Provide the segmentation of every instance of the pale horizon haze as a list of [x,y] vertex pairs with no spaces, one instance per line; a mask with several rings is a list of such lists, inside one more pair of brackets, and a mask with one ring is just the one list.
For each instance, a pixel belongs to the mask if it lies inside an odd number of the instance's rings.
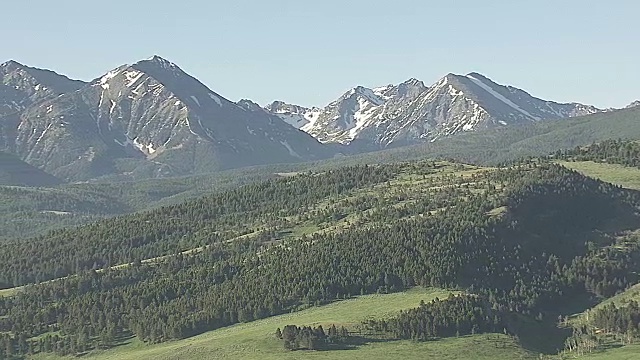
[[566,1],[388,1],[288,1],[284,0],[262,1],[178,1],[156,0],[98,2],[73,0],[57,1],[11,1],[2,7],[0,62],[12,59],[29,66],[49,69],[76,79],[91,80],[122,64],[135,62],[157,54],[175,63],[216,92],[233,101],[247,98],[264,105],[276,99],[305,106],[324,106],[355,85],[374,87],[416,78],[430,85],[448,73],[480,72],[498,83],[519,87],[537,97],[560,102],[579,102],[604,108],[625,106],[640,97],[640,47],[638,43],[640,2],[619,0],[602,2]]

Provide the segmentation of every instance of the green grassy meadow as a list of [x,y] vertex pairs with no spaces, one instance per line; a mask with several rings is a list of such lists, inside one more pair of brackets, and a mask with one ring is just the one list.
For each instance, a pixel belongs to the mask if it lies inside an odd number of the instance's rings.
[[591,354],[585,355],[581,358],[587,360],[633,360],[640,359],[640,344],[635,344],[616,348],[612,348],[607,350],[603,352],[598,352]]
[[[150,345],[145,344],[135,339],[129,340],[109,350],[93,351],[80,358],[100,360],[191,359],[197,360],[214,359],[268,360],[273,359],[360,359],[367,360],[390,359],[438,359],[449,360],[459,359],[478,360],[546,359],[630,360],[639,358],[640,345],[617,347],[582,356],[567,354],[555,356],[543,356],[523,348],[512,337],[501,334],[483,334],[423,342],[400,340],[364,340],[352,348],[345,350],[311,351],[287,351],[274,336],[275,329],[289,324],[302,325],[343,325],[352,328],[367,318],[391,316],[401,310],[418,306],[421,300],[428,301],[437,297],[442,298],[449,296],[451,290],[415,288],[405,292],[390,294],[367,295],[322,306],[220,329],[182,340]],[[51,354],[40,354],[31,358],[45,360],[62,358]]]
[[[448,290],[416,288],[409,291],[400,293],[363,296],[301,311],[215,330],[188,339],[152,345],[146,345],[134,339],[110,350],[92,352],[82,357],[89,359],[103,360],[186,359],[317,359],[436,359],[534,359],[538,356],[523,349],[510,337],[500,334],[487,334],[445,339],[431,342],[395,341],[365,341],[348,350],[312,351],[287,351],[274,335],[275,329],[289,324],[302,325],[333,324],[351,327],[370,317],[381,317],[393,315],[401,310],[418,306],[421,300],[428,301],[437,297],[444,298],[451,294]],[[55,359],[59,357],[48,354],[34,357],[38,359]]]
[[608,182],[630,189],[640,190],[640,169],[625,166],[616,164],[601,163],[590,161],[582,161],[580,162],[558,162],[562,165],[568,168],[578,171],[587,176],[593,177]]

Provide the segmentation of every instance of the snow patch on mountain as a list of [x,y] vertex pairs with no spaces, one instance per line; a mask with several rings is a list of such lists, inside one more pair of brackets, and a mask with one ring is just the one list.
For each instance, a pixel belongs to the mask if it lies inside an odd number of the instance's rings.
[[288,104],[281,101],[274,101],[274,102],[264,107],[264,110],[274,115],[295,128],[307,132],[304,130],[312,127],[321,113],[321,109],[315,108],[308,108],[300,106]]
[[279,142],[287,149],[290,155],[298,158],[302,158],[291,146],[286,140],[280,140]]
[[496,98],[509,106],[519,112],[531,118],[536,120],[540,120],[540,118],[535,116],[524,110],[520,107],[494,90],[488,85],[484,83],[479,79],[471,75],[466,75],[471,81],[486,91]]
[[394,87],[394,85],[390,84],[385,86],[373,88],[372,91],[378,98],[386,99],[390,98],[384,94],[386,94],[386,93]]
[[[53,123],[52,122],[47,125],[47,126],[42,132],[35,142],[35,144],[39,144],[40,142],[44,137],[47,132],[52,127]],[[35,129],[34,130],[35,132]]]
[[372,102],[372,98],[364,99],[366,98],[359,98],[357,111],[354,113],[353,118],[354,122],[352,122],[353,127],[349,129],[349,140],[353,140],[357,135],[361,129],[365,127],[368,123],[369,119],[375,114],[375,110],[382,102],[372,91],[369,95],[376,99]]
[[637,100],[633,102],[624,108],[631,108],[640,106],[640,100]]
[[192,95],[190,97],[199,107],[201,106],[199,101],[198,98]]
[[120,73],[120,69],[116,69],[109,72],[100,79],[99,83],[104,89],[108,89],[109,87],[109,83],[108,85],[109,80],[110,80],[115,77]]
[[219,105],[217,106],[222,106],[222,102],[221,99],[212,93],[208,93],[209,97],[213,100]]
[[143,73],[139,71],[134,70],[132,71],[127,71],[124,73],[126,80],[125,87],[130,87],[136,83],[144,74]]

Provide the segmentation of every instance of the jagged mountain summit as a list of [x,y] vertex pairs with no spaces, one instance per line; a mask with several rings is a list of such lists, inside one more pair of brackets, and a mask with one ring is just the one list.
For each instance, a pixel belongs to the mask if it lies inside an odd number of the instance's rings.
[[321,109],[315,107],[311,108],[308,108],[296,105],[288,104],[282,101],[275,101],[264,108],[269,112],[274,114],[295,128],[300,129],[304,131],[313,127],[314,124],[321,112]]
[[635,107],[640,106],[640,100],[637,100],[631,103],[627,106],[624,108],[631,108]]
[[17,113],[0,120],[3,137],[0,148],[16,154],[22,159],[61,178],[72,180],[84,180],[102,176],[121,175],[127,178],[171,176],[268,163],[301,161],[331,156],[331,150],[307,134],[284,123],[277,117],[264,111],[252,111],[228,100],[216,93],[169,61],[157,56],[129,65],[123,65],[75,90],[28,107]]
[[33,104],[48,98],[54,97],[66,92],[74,91],[87,84],[82,81],[70,79],[64,76],[51,71],[29,67],[12,60],[5,63],[0,64],[0,117],[19,111]]
[[518,88],[500,85],[478,73],[463,75],[448,74],[430,87],[417,79],[371,89],[358,85],[323,108],[309,108],[277,101],[263,107],[250,100],[230,101],[213,91],[168,60],[155,56],[149,59],[116,68],[88,83],[68,78],[50,71],[33,68],[11,61],[0,65],[0,149],[64,180],[80,181],[98,178],[131,179],[180,175],[253,165],[314,160],[333,156],[440,139],[461,132],[531,123],[547,119],[585,115],[601,111],[595,107],[576,103],[562,104],[537,98]]
[[[498,84],[477,72],[464,75],[448,74],[430,87],[418,79],[410,79],[398,85],[389,85],[373,89],[359,86],[352,89],[319,111],[314,111],[314,119],[299,127],[324,143],[335,143],[348,144],[356,140],[366,141],[382,147],[402,145],[419,141],[433,141],[439,138],[465,131],[535,122],[541,120],[585,115],[601,111],[595,107],[576,103],[563,104],[536,98],[518,88]],[[285,114],[272,106],[264,108],[291,124],[287,118],[293,111]],[[303,109],[294,114],[307,114],[309,109],[288,105],[292,109]]]

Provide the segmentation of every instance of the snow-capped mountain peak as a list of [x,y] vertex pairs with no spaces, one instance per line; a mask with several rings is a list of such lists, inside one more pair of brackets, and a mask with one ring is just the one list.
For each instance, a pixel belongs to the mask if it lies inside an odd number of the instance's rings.
[[275,101],[264,107],[265,110],[277,116],[284,121],[297,129],[300,129],[304,131],[314,125],[321,111],[319,108],[308,108],[296,105],[288,104],[282,101]]
[[153,64],[153,66],[157,66],[169,70],[177,69],[182,71],[176,64],[158,55],[154,55],[149,58],[137,62],[132,66],[144,66],[147,64]]
[[14,60],[10,60],[0,65],[0,116],[10,114],[22,110],[27,107],[42,100],[59,95],[63,93],[76,90],[86,83],[78,80],[72,80],[65,76],[46,70],[26,66]]
[[401,144],[427,140],[431,141],[463,131],[470,131],[483,128],[522,124],[553,118],[562,118],[590,114],[601,110],[591,106],[574,103],[568,104],[561,104],[536,98],[524,91],[512,86],[501,85],[479,73],[473,72],[466,75],[447,74],[429,87],[419,80],[411,78],[397,85],[388,85],[371,89],[360,86],[351,89],[321,110],[316,121],[298,128],[308,132],[322,142],[347,144],[356,139],[372,142],[384,147],[393,144]]
[[7,61],[1,64],[0,63],[0,68],[8,69],[13,68],[24,68],[25,66],[16,61],[12,59],[11,59]]
[[[29,157],[29,162],[66,179],[81,180],[112,174],[134,178],[175,175],[252,165],[316,159],[332,155],[334,150],[323,146],[310,135],[292,128],[264,110],[258,111],[248,103],[234,103],[221,96],[168,60],[155,56],[129,65],[119,66],[76,90],[47,98],[46,102],[23,108],[13,122],[0,123],[0,133],[16,135],[6,144],[17,144],[8,150],[22,158]],[[118,166],[123,160],[131,170],[126,173]],[[25,78],[16,73],[15,79]]]
[[[300,129],[309,133],[322,142],[331,142],[348,143],[353,140],[360,130],[370,125],[373,120],[374,110],[385,103],[386,99],[383,95],[378,94],[372,89],[361,86],[356,86],[346,92],[339,98],[328,105],[321,111],[314,110],[310,113],[311,117],[308,123],[301,127]],[[378,88],[378,92],[383,89]]]
[[633,102],[626,106],[625,108],[631,108],[635,107],[640,106],[640,100],[637,100]]
[[375,90],[362,86],[357,86],[352,88],[346,92],[339,98],[327,106],[333,106],[338,105],[346,101],[357,99],[361,99],[377,106],[384,102],[384,98],[376,94]]

